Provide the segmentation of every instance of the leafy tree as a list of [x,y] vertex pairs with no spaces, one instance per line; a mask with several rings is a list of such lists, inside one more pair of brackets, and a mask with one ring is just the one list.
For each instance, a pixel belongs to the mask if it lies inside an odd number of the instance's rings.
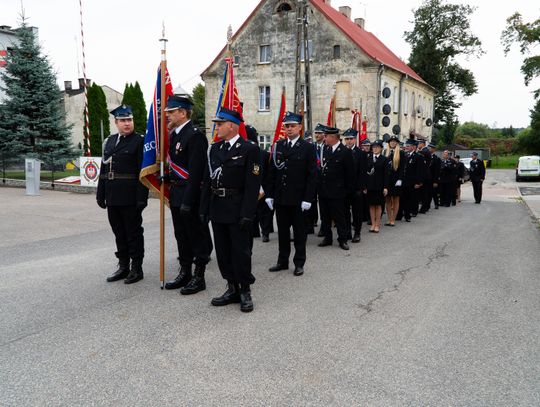
[[486,138],[492,136],[492,129],[490,129],[488,125],[474,122],[465,122],[458,127],[456,131],[456,136],[460,135],[464,135],[469,136],[473,138]]
[[102,143],[103,143],[101,131],[103,125],[103,140],[110,134],[110,129],[109,114],[105,95],[101,86],[94,83],[88,88],[88,106],[89,120],[91,156],[102,156]]
[[404,33],[406,41],[412,46],[409,64],[425,81],[438,90],[434,105],[434,126],[441,130],[440,135],[443,142],[451,143],[458,123],[455,112],[461,105],[457,98],[472,95],[477,92],[477,85],[473,73],[459,64],[456,59],[463,56],[480,56],[483,52],[479,38],[472,33],[470,21],[470,16],[476,8],[467,5],[453,4],[448,4],[441,0],[424,0],[421,6],[414,11],[414,30]]
[[531,110],[531,124],[529,128],[524,130],[519,133],[518,140],[518,145],[520,150],[525,152],[529,154],[540,155],[540,99],[538,99],[536,103],[535,108]]
[[205,86],[199,83],[194,88],[192,94],[192,99],[194,104],[193,109],[192,116],[192,120],[195,126],[199,127],[201,129],[205,128]]
[[142,134],[146,133],[147,113],[146,106],[143,95],[142,91],[138,82],[135,82],[135,85],[130,83],[126,83],[123,96],[122,103],[131,107],[133,111],[135,131]]
[[501,136],[505,138],[512,138],[516,136],[516,131],[513,127],[512,125],[508,128],[506,128],[506,127],[501,130]]
[[45,162],[54,172],[55,166],[74,155],[71,140],[70,126],[66,124],[62,95],[56,81],[56,76],[46,56],[44,56],[33,29],[27,25],[24,15],[21,15],[21,27],[17,29],[17,41],[11,45],[11,49],[6,58],[6,65],[0,74],[5,85],[3,89],[6,94],[6,99],[0,110],[0,147],[4,157],[8,159],[19,159],[26,155],[38,158]]
[[[530,54],[531,49],[540,45],[540,18],[532,22],[528,23],[524,23],[520,13],[516,12],[507,19],[507,25],[501,36],[501,40],[504,47],[505,54],[508,54],[513,44],[517,42],[519,44],[521,55]],[[524,59],[521,70],[524,76],[525,85],[528,86],[534,78],[540,76],[540,55],[534,55]],[[534,94],[535,98],[540,98],[540,89],[535,89]]]

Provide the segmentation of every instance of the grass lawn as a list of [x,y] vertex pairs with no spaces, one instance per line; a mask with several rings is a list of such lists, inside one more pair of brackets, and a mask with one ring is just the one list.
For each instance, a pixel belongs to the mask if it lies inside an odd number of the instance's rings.
[[505,156],[492,156],[491,159],[492,160],[491,164],[491,168],[496,169],[512,169],[516,168],[519,158],[522,155],[507,155]]
[[[63,171],[55,171],[54,175],[54,179],[58,179],[70,176],[79,176],[81,171],[77,170]],[[25,180],[25,171],[6,171],[6,178],[11,179],[20,179]],[[40,181],[49,182],[51,181],[51,175],[52,175],[51,171],[41,171]],[[0,171],[0,177],[4,178],[3,175]]]

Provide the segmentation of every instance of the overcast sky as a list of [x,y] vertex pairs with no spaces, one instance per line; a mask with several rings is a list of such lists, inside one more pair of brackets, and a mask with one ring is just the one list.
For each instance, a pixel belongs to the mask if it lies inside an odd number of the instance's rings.
[[[160,58],[160,39],[163,20],[168,40],[168,67],[174,86],[180,85],[188,91],[201,81],[200,74],[209,64],[225,44],[227,28],[230,23],[235,32],[260,0],[209,0],[187,1],[83,0],[83,11],[87,76],[100,85],[107,85],[121,92],[126,82],[139,81],[147,101],[152,97],[156,71]],[[523,57],[516,48],[505,58],[499,38],[507,17],[518,10],[528,22],[540,17],[540,7],[537,0],[519,0],[496,2],[489,0],[459,1],[478,7],[472,18],[473,31],[481,40],[486,54],[479,59],[464,60],[464,65],[473,70],[479,85],[479,93],[465,100],[459,112],[460,122],[472,120],[499,127],[510,126],[525,127],[530,123],[529,112],[534,103],[532,91],[540,86],[539,79],[526,88],[520,70]],[[77,68],[82,65],[80,36],[79,0],[24,0],[25,13],[30,24],[39,28],[40,43],[58,73],[58,82],[63,90],[63,80],[75,81],[83,73]],[[365,17],[367,30],[379,37],[393,52],[406,61],[411,50],[403,38],[404,31],[412,29],[412,11],[421,4],[421,0],[331,0],[334,7],[346,5],[352,6],[352,17]],[[18,26],[22,0],[2,0],[0,25]]]

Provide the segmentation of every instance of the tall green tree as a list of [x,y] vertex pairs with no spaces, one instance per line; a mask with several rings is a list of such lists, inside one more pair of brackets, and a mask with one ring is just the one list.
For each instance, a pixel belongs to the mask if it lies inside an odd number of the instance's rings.
[[[91,154],[93,156],[102,156],[102,147],[103,141],[110,133],[110,129],[109,114],[105,95],[101,86],[100,86],[95,83],[88,87],[88,105]],[[103,140],[102,138],[102,130],[103,132]]]
[[0,145],[3,153],[10,159],[20,159],[24,156],[31,156],[41,159],[45,164],[53,169],[74,155],[71,139],[70,127],[66,124],[62,93],[58,87],[56,75],[47,57],[43,54],[33,29],[28,26],[23,14],[21,18],[21,25],[17,30],[17,41],[11,45],[11,49],[6,58],[6,65],[0,74],[5,85],[3,89],[6,95],[6,99],[0,109]]
[[133,111],[135,132],[142,134],[145,134],[146,130],[147,117],[146,102],[145,104],[143,93],[137,80],[134,85],[130,83],[126,83],[123,96],[122,103],[131,107]]
[[194,105],[193,107],[192,120],[194,124],[201,129],[205,129],[205,88],[203,84],[199,83],[194,88],[192,92],[192,100]]
[[[540,18],[528,23],[524,22],[520,13],[516,12],[507,19],[507,25],[501,36],[501,40],[504,47],[505,56],[509,52],[513,44],[518,43],[520,47],[521,54],[526,55],[530,55],[532,49],[537,48],[540,44]],[[528,86],[532,80],[540,75],[540,55],[532,55],[525,58],[521,67],[521,71],[524,76],[525,85]],[[535,89],[534,94],[535,98],[540,98],[540,89]]]
[[540,99],[538,99],[536,103],[534,108],[530,112],[531,122],[530,127],[526,129],[519,133],[518,138],[518,146],[520,150],[530,154],[540,155]]
[[453,4],[447,3],[443,0],[424,0],[420,7],[414,11],[414,25],[413,30],[404,33],[405,38],[412,48],[409,64],[423,79],[437,90],[434,106],[434,124],[442,141],[446,143],[451,143],[458,124],[455,112],[461,105],[458,98],[472,95],[477,92],[477,83],[472,72],[458,63],[457,58],[464,56],[480,56],[483,52],[479,38],[473,34],[469,18],[476,8],[467,5]]

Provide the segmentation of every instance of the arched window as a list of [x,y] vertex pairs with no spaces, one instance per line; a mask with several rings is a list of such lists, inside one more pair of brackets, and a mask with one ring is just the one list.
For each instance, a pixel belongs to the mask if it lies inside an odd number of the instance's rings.
[[416,96],[414,91],[412,94],[412,104],[411,115],[413,118],[416,112],[416,105],[415,107],[416,100]]
[[393,95],[394,100],[393,105],[393,111],[394,113],[398,113],[399,107],[399,97],[398,90],[397,86],[394,86]]
[[404,115],[407,115],[408,113],[409,106],[408,105],[408,99],[409,95],[408,90],[405,90],[404,93],[402,110]]
[[420,117],[421,117],[422,103],[422,99],[421,95],[418,95],[417,113],[417,116]]
[[292,7],[289,3],[285,2],[284,2],[280,4],[279,4],[276,10],[277,13],[286,12],[292,11]]

